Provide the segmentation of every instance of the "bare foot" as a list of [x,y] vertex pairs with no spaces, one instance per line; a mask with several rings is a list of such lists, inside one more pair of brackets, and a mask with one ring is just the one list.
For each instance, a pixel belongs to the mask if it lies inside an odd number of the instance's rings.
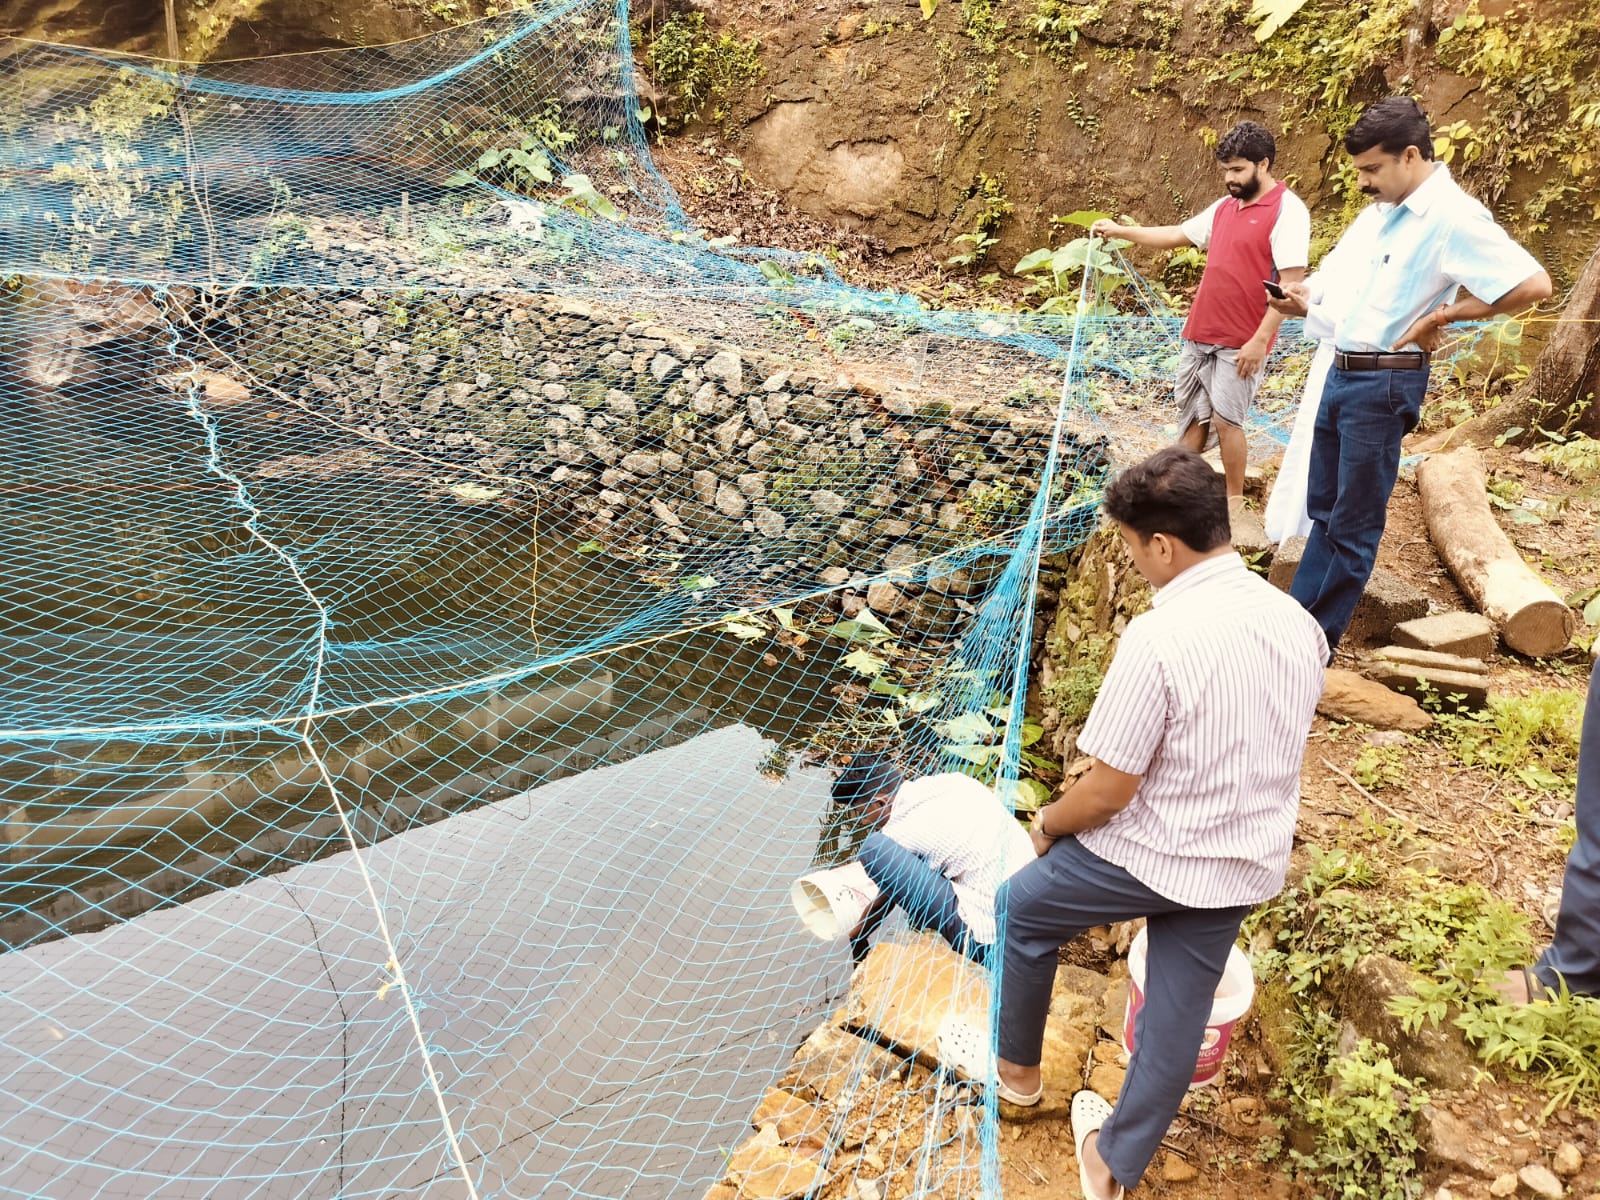
[[1098,1130],[1085,1140],[1082,1152],[1083,1166],[1094,1194],[1086,1197],[1086,1200],[1102,1200],[1119,1195],[1119,1185],[1102,1159],[1098,1150]]

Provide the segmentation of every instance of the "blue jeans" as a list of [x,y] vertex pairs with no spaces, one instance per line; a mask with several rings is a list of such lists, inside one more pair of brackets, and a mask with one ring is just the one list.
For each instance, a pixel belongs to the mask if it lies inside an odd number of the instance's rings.
[[1581,732],[1575,811],[1577,838],[1568,856],[1563,882],[1562,896],[1553,942],[1533,969],[1537,977],[1552,988],[1564,983],[1571,992],[1600,998],[1600,698],[1595,685],[1600,675],[1600,662],[1592,669]]
[[1213,997],[1241,925],[1251,906],[1205,909],[1187,908],[1154,892],[1125,871],[1092,853],[1071,836],[1056,841],[1045,855],[1019,869],[1002,888],[998,905],[1006,917],[999,1020],[999,1056],[1024,1067],[1039,1064],[1060,947],[1093,926],[1142,917],[1148,918],[1145,1002],[1136,1018],[1134,1051],[1117,1104],[1099,1134],[1098,1149],[1115,1179],[1128,1189],[1137,1186],[1176,1114],[1195,1072]]
[[1308,477],[1307,512],[1313,526],[1289,592],[1322,626],[1331,653],[1348,626],[1373,567],[1386,520],[1388,501],[1397,477],[1402,438],[1417,424],[1428,377],[1428,369],[1348,371],[1333,367],[1328,375],[1316,421]]
[[[973,939],[960,913],[954,889],[949,880],[914,852],[876,830],[863,841],[859,856],[860,863],[882,894],[905,913],[908,923],[914,928],[933,928],[953,948],[980,962],[987,947]],[[867,940],[891,910],[886,907],[879,910],[852,941],[852,955],[858,962],[865,954]]]

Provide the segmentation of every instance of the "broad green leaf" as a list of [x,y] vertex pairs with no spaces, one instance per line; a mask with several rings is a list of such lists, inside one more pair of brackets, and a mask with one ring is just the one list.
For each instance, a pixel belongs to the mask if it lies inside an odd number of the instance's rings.
[[937,724],[933,727],[944,737],[953,742],[977,741],[990,738],[996,733],[995,727],[980,713],[968,712]]
[[1019,780],[1007,790],[1011,793],[1008,797],[1014,809],[1018,812],[1031,814],[1052,800],[1050,789],[1037,780],[1025,778]]
[[603,544],[597,540],[590,540],[577,547],[576,553],[583,554],[589,554],[598,553],[604,550]]
[[904,698],[903,705],[908,713],[915,715],[927,712],[938,706],[942,699],[942,695],[937,692],[932,693],[911,693]]
[[886,660],[875,655],[863,648],[852,651],[841,659],[842,664],[862,675],[871,677],[879,675],[888,665]]
[[1040,723],[1030,720],[1024,720],[1021,735],[1021,744],[1025,747],[1031,746],[1038,742],[1044,731],[1043,727]]
[[1266,41],[1303,8],[1307,0],[1254,0],[1247,20],[1251,22],[1260,22],[1255,32],[1255,37],[1258,43]]
[[772,614],[781,628],[788,631],[794,631],[794,609],[780,607],[772,610]]
[[1600,624],[1600,593],[1593,598],[1583,607],[1583,621],[1592,627]]
[[1014,273],[1019,274],[1026,274],[1037,270],[1049,264],[1055,251],[1051,248],[1046,247],[1034,251],[1024,256],[1015,266]]
[[1067,215],[1054,218],[1055,223],[1076,225],[1085,228],[1092,226],[1097,220],[1114,220],[1112,214],[1098,211],[1080,210]]
[[999,746],[974,744],[951,744],[943,747],[945,753],[980,766],[985,766],[997,761],[1003,752],[1003,748]]
[[710,575],[695,575],[684,578],[681,582],[684,589],[691,592],[699,592],[716,586],[717,581]]
[[453,188],[467,186],[478,183],[477,177],[471,173],[463,170],[458,170],[444,180],[444,186]]
[[874,694],[896,697],[906,694],[908,690],[903,686],[889,682],[880,676],[874,679],[868,690]]
[[477,160],[476,169],[480,171],[493,167],[499,164],[505,151],[497,149],[491,149],[483,152]]
[[939,0],[920,0],[921,13],[924,20],[931,19],[935,13],[939,4]]
[[892,631],[877,618],[869,609],[863,608],[855,617],[840,621],[830,628],[829,632],[850,641],[863,641],[875,644],[893,636]]

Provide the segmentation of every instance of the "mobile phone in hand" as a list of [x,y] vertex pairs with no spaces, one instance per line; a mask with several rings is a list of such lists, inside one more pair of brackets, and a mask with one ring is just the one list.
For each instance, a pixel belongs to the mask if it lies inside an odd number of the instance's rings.
[[1263,280],[1263,285],[1270,297],[1279,300],[1285,300],[1289,298],[1287,293],[1278,283],[1268,280]]

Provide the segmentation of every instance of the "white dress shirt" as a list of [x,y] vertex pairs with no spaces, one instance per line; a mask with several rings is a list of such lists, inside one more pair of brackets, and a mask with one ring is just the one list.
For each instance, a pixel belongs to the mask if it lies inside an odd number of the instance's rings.
[[960,915],[977,941],[988,944],[995,940],[995,895],[1001,883],[1037,855],[1026,831],[991,789],[967,775],[955,772],[919,778],[901,785],[881,833],[920,856],[952,883]]
[[[1337,349],[1349,351],[1385,351],[1407,349],[1394,344],[1421,315],[1454,300],[1460,288],[1491,305],[1542,269],[1536,260],[1497,225],[1488,209],[1456,185],[1444,163],[1435,163],[1433,174],[1399,204],[1374,203],[1362,211],[1323,261],[1310,283],[1312,307],[1307,319],[1313,330],[1320,323],[1331,325]],[[1336,310],[1331,314],[1319,314],[1318,307],[1327,301]],[[1350,290],[1343,298],[1330,293],[1334,285]]]
[[1116,770],[1142,777],[1129,804],[1104,824],[1079,834],[1080,843],[1166,898],[1197,909],[1259,903],[1282,888],[1298,811],[1301,764],[1309,726],[1324,686],[1325,637],[1314,619],[1297,602],[1248,569],[1234,552],[1200,561],[1157,591],[1152,609],[1129,622],[1077,746]]

